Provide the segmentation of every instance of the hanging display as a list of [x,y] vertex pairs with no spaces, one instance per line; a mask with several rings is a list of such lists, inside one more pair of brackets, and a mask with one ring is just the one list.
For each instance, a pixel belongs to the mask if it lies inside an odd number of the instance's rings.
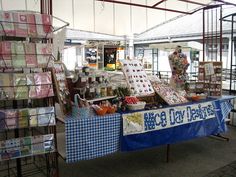
[[170,81],[170,85],[177,90],[186,90],[187,88],[187,82],[188,78],[187,69],[189,65],[187,58],[187,57],[183,52],[182,54],[182,50],[180,46],[177,46],[174,52],[170,55],[169,56],[169,60],[170,66],[172,73],[171,79]]

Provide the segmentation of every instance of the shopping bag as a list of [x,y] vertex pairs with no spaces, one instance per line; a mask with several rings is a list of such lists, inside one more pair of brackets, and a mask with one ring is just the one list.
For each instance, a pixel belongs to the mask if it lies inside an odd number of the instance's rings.
[[74,97],[74,105],[72,107],[72,117],[75,118],[80,118],[84,119],[85,118],[89,118],[90,116],[90,108],[89,106],[83,107],[79,107],[79,102],[81,102],[86,105],[87,103],[88,105],[87,100],[81,98],[79,94],[75,94]]

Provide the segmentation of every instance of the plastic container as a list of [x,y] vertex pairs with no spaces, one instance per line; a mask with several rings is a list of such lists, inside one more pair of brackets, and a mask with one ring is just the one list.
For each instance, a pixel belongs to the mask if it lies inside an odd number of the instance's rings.
[[127,104],[128,109],[131,110],[141,110],[145,108],[146,102],[137,102],[137,104]]
[[104,107],[98,110],[96,110],[96,114],[102,116],[104,116],[107,112],[108,108]]

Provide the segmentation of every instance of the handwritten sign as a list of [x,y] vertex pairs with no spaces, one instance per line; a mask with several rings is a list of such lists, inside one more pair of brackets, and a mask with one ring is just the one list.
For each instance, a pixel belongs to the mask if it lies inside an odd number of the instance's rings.
[[212,102],[208,102],[202,103],[189,105],[172,107],[163,109],[152,110],[132,113],[122,115],[123,119],[123,135],[137,134],[169,128],[195,122],[214,118],[216,117],[215,112],[215,108]]

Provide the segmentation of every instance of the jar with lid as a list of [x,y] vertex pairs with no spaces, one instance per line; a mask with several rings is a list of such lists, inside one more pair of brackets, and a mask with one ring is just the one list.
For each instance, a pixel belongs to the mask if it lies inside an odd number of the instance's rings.
[[105,84],[101,84],[100,93],[101,91],[101,97],[106,97],[107,95],[107,85]]
[[76,87],[81,88],[85,87],[87,85],[88,81],[88,77],[83,74],[81,74],[78,76],[78,80],[76,84]]
[[99,86],[97,82],[94,83],[96,84],[95,91],[95,97],[97,98],[101,97],[101,89],[100,84]]
[[89,84],[91,84],[95,82],[96,80],[96,76],[93,74],[89,76]]
[[107,96],[113,96],[113,93],[112,84],[108,84],[107,87]]
[[93,84],[89,84],[89,87],[87,89],[87,98],[90,99],[94,99],[96,96],[95,90],[96,86],[95,88],[96,85],[92,83]]

